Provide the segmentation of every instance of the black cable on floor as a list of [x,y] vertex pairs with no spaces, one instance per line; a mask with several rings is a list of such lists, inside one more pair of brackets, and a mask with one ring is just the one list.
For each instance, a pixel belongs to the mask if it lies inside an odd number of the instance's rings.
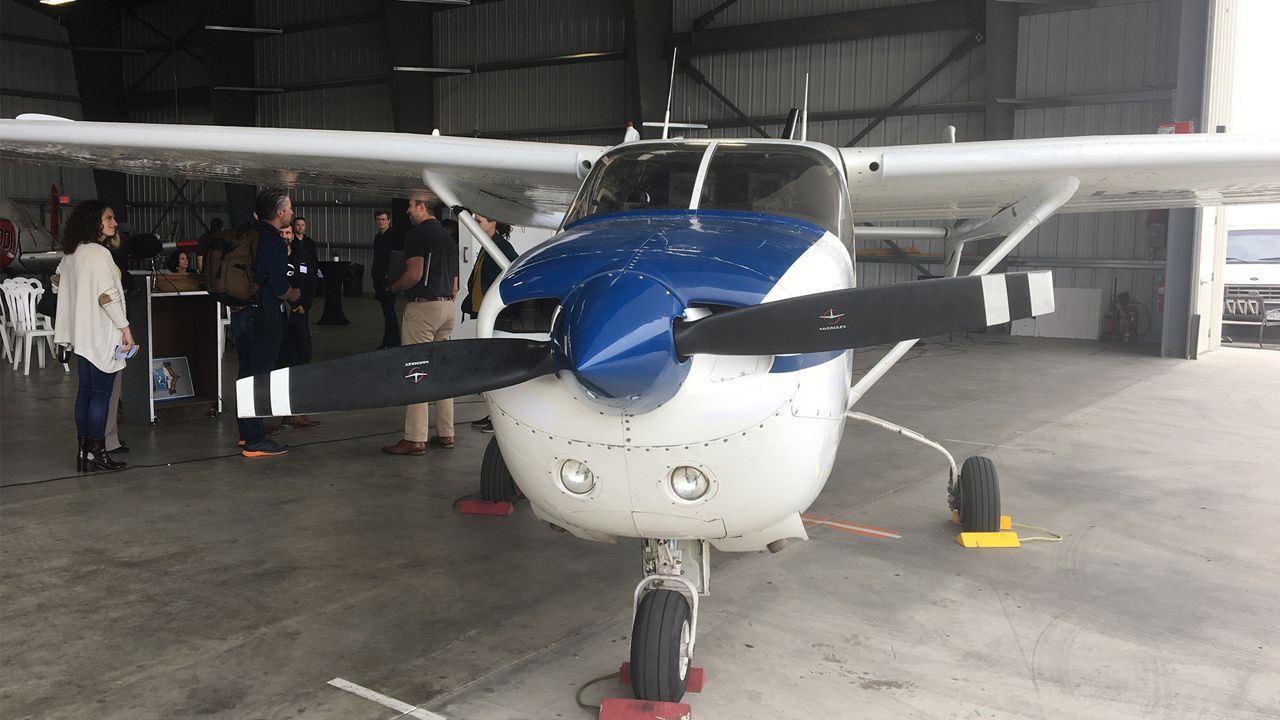
[[[71,479],[121,474],[136,469],[148,469],[203,462],[241,456],[240,450],[230,453],[160,463],[146,464],[130,464],[121,470],[111,471],[86,472],[38,480],[0,485],[0,489],[19,487]],[[353,436],[291,444],[290,448],[329,444],[354,440],[390,435],[401,431],[387,431]],[[467,424],[467,420],[458,424]]]
[[613,673],[593,679],[581,685],[575,694],[575,701],[579,707],[585,710],[597,711],[602,707],[599,705],[590,704],[582,702],[582,695],[585,690],[591,686],[604,681],[620,677],[620,672],[613,672]]

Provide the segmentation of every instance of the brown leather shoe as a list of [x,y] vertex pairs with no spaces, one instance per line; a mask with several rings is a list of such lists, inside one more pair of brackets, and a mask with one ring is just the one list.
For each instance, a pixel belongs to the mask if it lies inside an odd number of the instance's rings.
[[426,443],[410,441],[403,439],[396,443],[382,448],[383,453],[394,455],[421,455],[425,454],[426,448]]
[[298,429],[306,429],[320,427],[323,423],[319,421],[309,419],[307,416],[299,414],[287,417],[282,420],[282,426]]
[[429,445],[446,449],[453,449],[455,445],[455,440],[453,436],[443,437],[445,436],[435,436],[428,441]]

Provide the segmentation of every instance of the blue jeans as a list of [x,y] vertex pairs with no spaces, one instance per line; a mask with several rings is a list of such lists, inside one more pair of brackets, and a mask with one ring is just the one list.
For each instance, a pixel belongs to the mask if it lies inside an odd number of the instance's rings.
[[[282,316],[278,309],[267,311],[255,306],[250,306],[231,313],[231,327],[238,354],[238,379],[272,371],[275,367],[282,340],[283,329]],[[248,445],[261,441],[265,437],[260,418],[240,418],[238,422],[240,439]]]
[[82,356],[77,355],[78,387],[75,404],[75,418],[78,434],[84,437],[95,438],[103,438],[116,374],[103,372],[91,362]]

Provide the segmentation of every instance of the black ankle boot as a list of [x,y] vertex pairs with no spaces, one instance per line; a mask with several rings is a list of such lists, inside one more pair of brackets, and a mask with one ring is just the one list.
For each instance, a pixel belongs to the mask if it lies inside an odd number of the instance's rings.
[[126,463],[112,460],[105,449],[105,440],[101,438],[91,438],[86,440],[85,461],[88,470],[101,470],[112,471],[124,468]]
[[78,436],[77,463],[77,471],[84,472],[88,470],[88,469],[85,457],[86,449],[86,441],[88,439],[84,436]]

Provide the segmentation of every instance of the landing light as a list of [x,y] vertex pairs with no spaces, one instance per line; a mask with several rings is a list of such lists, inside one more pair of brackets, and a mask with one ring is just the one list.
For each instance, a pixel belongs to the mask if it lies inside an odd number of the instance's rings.
[[689,466],[681,466],[673,470],[670,477],[670,482],[672,490],[678,497],[687,501],[693,501],[702,498],[708,490],[710,485],[707,476],[699,469]]
[[584,495],[590,492],[595,486],[594,474],[586,464],[575,460],[566,460],[560,467],[560,480],[565,489],[576,495]]

